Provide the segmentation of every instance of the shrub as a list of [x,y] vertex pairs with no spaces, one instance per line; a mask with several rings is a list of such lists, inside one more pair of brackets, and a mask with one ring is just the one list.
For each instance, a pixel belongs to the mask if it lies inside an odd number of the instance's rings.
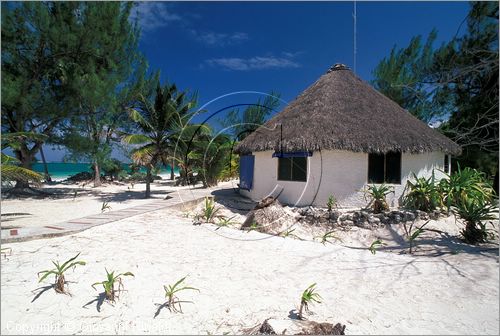
[[389,210],[389,207],[386,200],[386,196],[393,191],[389,186],[383,184],[378,186],[376,185],[369,186],[367,192],[370,197],[370,201],[367,207],[372,207],[374,213],[380,213],[384,211]]
[[498,213],[498,208],[496,205],[485,199],[474,199],[464,194],[452,208],[453,212],[459,216],[465,223],[465,227],[461,232],[466,243],[475,244],[487,241],[488,234],[485,221],[497,219],[496,213]]
[[467,199],[477,200],[484,203],[493,199],[494,195],[494,191],[491,185],[488,181],[484,173],[468,167],[461,169],[459,165],[457,171],[453,173],[440,181],[439,186],[442,196],[443,202],[447,207],[449,212],[452,206],[462,203]]
[[104,176],[109,176],[113,182],[114,178],[118,178],[121,174],[122,177],[124,170],[121,162],[117,159],[108,159],[103,162],[102,167],[103,172],[104,170]]
[[303,311],[308,312],[309,312],[309,306],[312,302],[321,303],[321,296],[317,293],[315,292],[316,288],[316,283],[314,283],[311,285],[303,291],[301,298],[299,311],[298,316],[299,319],[303,319]]
[[57,293],[66,293],[65,288],[65,282],[66,284],[64,273],[69,269],[73,267],[73,269],[78,265],[83,265],[87,264],[83,261],[75,261],[77,257],[81,254],[79,252],[77,255],[63,263],[62,265],[58,262],[51,261],[55,265],[55,269],[49,270],[45,270],[38,273],[38,275],[43,274],[43,275],[39,280],[40,283],[45,279],[51,274],[55,275],[55,279],[54,288]]
[[[106,271],[107,279],[103,281],[92,284],[92,288],[96,289],[95,288],[96,285],[102,285],[104,289],[105,293],[105,298],[110,301],[114,302],[118,295],[116,294],[124,289],[122,282],[121,277],[126,276],[135,276],[131,272],[127,272],[114,275],[114,271],[110,272]],[[115,284],[118,284],[118,286],[115,290]]]
[[403,199],[403,203],[406,207],[427,212],[435,210],[441,204],[441,195],[439,186],[435,181],[434,172],[430,178],[418,177],[413,172],[413,181],[408,180],[406,185]]

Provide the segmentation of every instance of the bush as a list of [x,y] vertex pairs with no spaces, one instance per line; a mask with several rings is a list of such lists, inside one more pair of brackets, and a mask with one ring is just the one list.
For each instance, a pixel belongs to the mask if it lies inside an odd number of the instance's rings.
[[103,164],[102,165],[102,169],[104,173],[104,176],[109,176],[113,182],[114,178],[119,178],[120,175],[123,176],[124,169],[123,168],[121,161],[120,161],[116,159],[108,159],[110,160],[105,160]]
[[384,211],[389,210],[389,207],[386,200],[386,196],[393,191],[389,186],[383,184],[379,186],[375,185],[369,186],[367,192],[371,199],[367,207],[372,207],[374,213],[380,213]]
[[466,226],[461,232],[466,242],[471,244],[475,244],[486,241],[488,234],[485,221],[497,219],[496,213],[498,213],[498,209],[496,205],[484,199],[475,199],[465,196],[459,198],[458,202],[452,207],[453,211],[464,221]]
[[404,206],[409,208],[427,212],[435,210],[441,203],[441,193],[438,185],[435,181],[434,172],[430,178],[418,177],[413,172],[413,181],[408,180],[407,183],[402,201]]
[[475,169],[467,167],[462,169],[458,165],[458,170],[440,181],[439,188],[442,195],[443,204],[447,205],[448,211],[453,206],[459,205],[459,203],[463,204],[464,201],[468,199],[475,200],[481,202],[488,202],[492,200],[494,196],[494,191],[491,185],[488,181],[485,174]]

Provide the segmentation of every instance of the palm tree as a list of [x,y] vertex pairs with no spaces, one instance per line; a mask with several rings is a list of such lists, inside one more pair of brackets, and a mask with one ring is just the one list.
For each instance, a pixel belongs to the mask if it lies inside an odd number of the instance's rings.
[[166,84],[162,89],[158,80],[156,90],[154,94],[139,95],[138,100],[138,107],[129,109],[129,115],[137,127],[137,132],[133,134],[129,133],[122,133],[122,142],[131,145],[136,145],[139,147],[133,149],[132,154],[132,160],[136,163],[145,167],[147,171],[146,186],[146,198],[150,197],[151,170],[159,164],[166,165],[173,159],[173,154],[178,139],[186,128],[188,121],[193,114],[192,110],[197,103],[196,95],[188,95],[187,92],[179,92],[175,84],[170,85]]
[[[29,182],[39,184],[43,178],[42,175],[28,168],[20,166],[20,160],[2,153],[1,154],[1,182],[16,182],[16,188],[21,189],[29,186]],[[2,150],[8,148],[17,149],[20,141],[22,140],[37,141],[45,141],[46,136],[29,132],[20,132],[16,133],[8,133],[2,134]]]

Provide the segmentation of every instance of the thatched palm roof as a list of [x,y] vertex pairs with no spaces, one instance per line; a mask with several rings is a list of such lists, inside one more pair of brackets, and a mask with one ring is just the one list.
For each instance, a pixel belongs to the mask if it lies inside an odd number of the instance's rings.
[[[458,154],[462,151],[457,144],[415,117],[358,77],[345,66],[337,64],[315,82],[279,113],[254,132],[248,136],[237,146],[236,151],[241,154],[269,150],[292,152],[298,151],[331,150],[335,149],[369,153],[374,152],[383,153],[394,151],[417,153],[437,151],[453,154]],[[280,140],[280,125],[282,125],[282,144]]]

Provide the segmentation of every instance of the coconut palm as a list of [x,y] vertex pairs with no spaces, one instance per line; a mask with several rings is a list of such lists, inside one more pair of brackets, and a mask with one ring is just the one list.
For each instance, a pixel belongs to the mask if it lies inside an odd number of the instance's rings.
[[[37,184],[40,183],[43,178],[41,174],[35,172],[27,167],[20,166],[20,161],[16,158],[7,155],[1,152],[1,182],[17,182],[17,185],[24,187],[25,186],[29,186],[29,182]],[[46,137],[43,135],[27,132],[19,132],[17,133],[8,133],[2,134],[2,150],[8,148],[17,149],[21,140],[40,141],[44,141]]]
[[132,159],[135,163],[146,167],[147,172],[146,185],[146,198],[150,197],[151,170],[159,164],[166,165],[171,161],[178,139],[182,134],[187,125],[190,118],[193,114],[192,110],[196,104],[196,95],[189,95],[185,92],[179,92],[175,84],[171,85],[167,84],[163,87],[161,87],[158,80],[155,93],[148,93],[139,95],[137,108],[128,109],[130,117],[137,127],[137,133],[122,133],[122,142],[126,144],[139,146],[132,150]]

